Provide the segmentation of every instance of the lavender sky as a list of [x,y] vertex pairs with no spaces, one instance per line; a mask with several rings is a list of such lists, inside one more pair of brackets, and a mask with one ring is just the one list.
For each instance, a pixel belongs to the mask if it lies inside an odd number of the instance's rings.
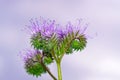
[[[120,0],[0,0],[0,80],[51,80],[50,76],[46,74],[41,77],[37,78],[28,75],[25,71],[23,62],[18,55],[20,51],[26,48],[30,48],[29,39],[29,35],[26,31],[22,30],[24,29],[26,24],[28,24],[29,19],[34,18],[41,16],[47,18],[54,19],[59,23],[64,24],[68,22],[66,21],[70,21],[75,22],[77,18],[82,18],[84,23],[89,23],[89,28],[88,26],[87,33],[91,36],[95,38],[91,39],[88,39],[88,43],[86,48],[84,51],[80,52],[76,52],[72,55],[68,55],[63,58],[62,66],[63,74],[63,80],[120,80],[120,27]],[[52,64],[50,67],[54,74],[57,76],[56,65]],[[96,37],[96,33],[97,31],[97,35]]]

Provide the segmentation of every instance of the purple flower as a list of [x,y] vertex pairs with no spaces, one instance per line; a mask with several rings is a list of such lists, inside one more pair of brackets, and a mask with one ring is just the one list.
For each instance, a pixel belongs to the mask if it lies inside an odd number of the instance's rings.
[[32,18],[31,20],[28,21],[32,24],[26,27],[28,27],[29,28],[31,32],[31,34],[35,34],[41,31],[41,26],[40,28],[39,23],[37,19],[35,19],[35,22]]
[[55,31],[55,20],[48,20],[50,19],[46,20],[41,17],[39,18],[41,19],[37,19],[37,17],[35,20],[31,19],[30,22],[31,23],[30,26],[27,27],[30,29],[32,35],[35,34],[39,33],[44,37],[51,37],[52,35]]
[[60,39],[61,39],[68,35],[69,32],[70,34],[73,33],[80,32],[78,34],[82,35],[86,35],[85,32],[88,26],[88,24],[80,24],[83,22],[80,20],[79,19],[77,24],[75,24],[75,25],[70,22],[67,23],[67,25],[63,26],[59,24],[57,24],[56,25],[55,20],[53,20],[45,19],[41,17],[38,19],[33,19],[35,20],[31,19],[30,21],[31,25],[29,26],[28,26],[31,31],[32,35],[37,35],[35,34],[40,33],[42,37],[46,38],[50,38],[53,34],[56,34],[57,38]]
[[67,35],[66,34],[65,28],[60,25],[57,25],[55,32],[58,38],[61,39],[59,38],[63,38]]
[[30,59],[35,57],[37,54],[41,54],[41,51],[32,49],[28,49],[26,50],[22,51],[24,52],[20,52],[20,57],[24,60],[22,61],[26,62]]
[[51,37],[52,35],[55,31],[55,23],[54,25],[55,21],[53,20],[54,21],[49,20],[43,27],[41,30],[41,35],[47,37]]
[[68,24],[66,26],[66,32],[65,30],[66,34],[71,33],[69,34],[74,33],[80,32],[77,34],[82,35],[86,35],[86,33],[85,33],[87,29],[88,25],[89,24],[80,24],[82,23],[80,19],[79,21],[78,19],[79,23],[75,25],[70,22],[68,22]]
[[80,22],[77,24],[73,24],[70,22],[66,23],[68,24],[64,26],[58,25],[55,32],[57,35],[58,39],[61,39],[65,37],[69,34],[76,33],[78,32],[79,35],[84,35],[86,38],[86,33],[85,32],[88,26],[88,24],[83,24],[82,26],[81,21],[82,20],[77,20]]

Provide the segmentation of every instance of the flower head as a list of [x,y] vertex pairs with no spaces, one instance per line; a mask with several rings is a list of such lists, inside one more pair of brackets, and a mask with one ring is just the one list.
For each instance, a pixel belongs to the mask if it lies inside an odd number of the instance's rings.
[[36,35],[36,34],[40,33],[41,37],[46,39],[47,38],[51,38],[54,33],[56,35],[58,39],[62,39],[68,35],[68,34],[77,33],[77,31],[79,35],[83,35],[86,36],[85,32],[88,26],[88,24],[83,24],[82,26],[81,22],[82,24],[82,20],[78,20],[78,23],[77,24],[73,24],[70,22],[69,22],[64,26],[56,23],[55,20],[45,19],[41,17],[39,18],[41,19],[31,19],[30,21],[31,25],[29,26],[28,26],[31,31],[32,35]]
[[77,31],[79,35],[86,35],[85,32],[87,30],[88,24],[83,24],[84,25],[80,24],[81,23],[82,23],[82,20],[78,20],[79,23],[77,24],[75,24],[75,25],[70,22],[67,23],[66,27],[66,31],[67,35],[69,32],[70,34],[73,33],[77,33]]
[[30,29],[32,35],[34,35],[38,33],[40,33],[42,37],[51,37],[52,35],[55,31],[55,20],[51,20],[47,19],[47,20],[42,18],[41,16],[40,19],[36,19],[38,18],[34,19],[36,20],[32,19],[30,21],[31,24],[27,27]]
[[31,59],[36,58],[34,57],[38,54],[41,54],[41,51],[32,49],[29,50],[29,49],[25,50],[24,51],[20,53],[20,55],[24,62],[26,62]]

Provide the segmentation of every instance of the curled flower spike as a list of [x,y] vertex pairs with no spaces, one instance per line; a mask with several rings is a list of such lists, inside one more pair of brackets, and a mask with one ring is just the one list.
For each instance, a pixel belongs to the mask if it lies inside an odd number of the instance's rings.
[[84,24],[83,27],[80,23],[80,20],[78,24],[76,25],[78,26],[71,24],[73,23],[69,22],[68,23],[66,26],[66,31],[67,35],[69,32],[70,34],[73,33],[77,33],[77,31],[79,35],[87,35],[85,33],[88,27],[88,24]]
[[53,33],[54,31],[55,33],[55,20],[48,20],[50,19],[46,20],[41,17],[39,18],[41,19],[37,19],[37,17],[35,20],[31,19],[30,22],[31,26],[30,24],[28,27],[30,30],[32,35],[39,33],[42,33],[40,34],[44,37],[51,37]]
[[53,62],[53,60],[51,56],[49,56],[43,55],[45,54],[41,51],[37,50],[26,50],[23,56],[23,53],[21,57],[23,58],[23,59],[25,63],[25,68],[28,73],[33,75],[34,76],[39,77],[37,76],[41,76],[41,74],[48,72],[49,73],[51,77],[53,77],[54,80],[57,80],[54,76],[49,70],[49,68],[45,65],[47,65]]
[[59,27],[58,25],[55,32],[58,38],[59,39],[60,39],[64,38],[67,34],[65,30],[65,28],[64,28],[59,25]]
[[37,35],[35,34],[40,33],[42,37],[47,38],[53,37],[52,36],[54,33],[58,38],[59,39],[63,38],[67,35],[68,35],[69,32],[70,34],[73,33],[79,32],[79,34],[81,34],[82,36],[82,34],[86,35],[85,32],[88,26],[88,24],[82,25],[81,24],[82,20],[78,20],[79,23],[75,25],[70,22],[69,21],[65,27],[64,27],[61,25],[56,23],[55,20],[45,19],[44,20],[41,16],[40,19],[35,18],[37,19],[31,19],[30,22],[32,24],[27,27],[31,30],[31,34],[33,35]]
[[30,59],[34,58],[37,54],[40,54],[41,56],[41,51],[32,49],[26,49],[28,50],[24,50],[24,52],[19,53],[22,55],[20,55],[24,62],[26,62]]

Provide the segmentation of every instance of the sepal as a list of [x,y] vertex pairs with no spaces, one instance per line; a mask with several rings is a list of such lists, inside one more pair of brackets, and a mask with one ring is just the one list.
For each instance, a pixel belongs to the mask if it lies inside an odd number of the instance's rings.
[[36,61],[34,61],[31,59],[29,59],[25,64],[25,68],[27,73],[29,74],[37,77],[43,75],[41,74],[46,73],[46,71],[40,63]]

